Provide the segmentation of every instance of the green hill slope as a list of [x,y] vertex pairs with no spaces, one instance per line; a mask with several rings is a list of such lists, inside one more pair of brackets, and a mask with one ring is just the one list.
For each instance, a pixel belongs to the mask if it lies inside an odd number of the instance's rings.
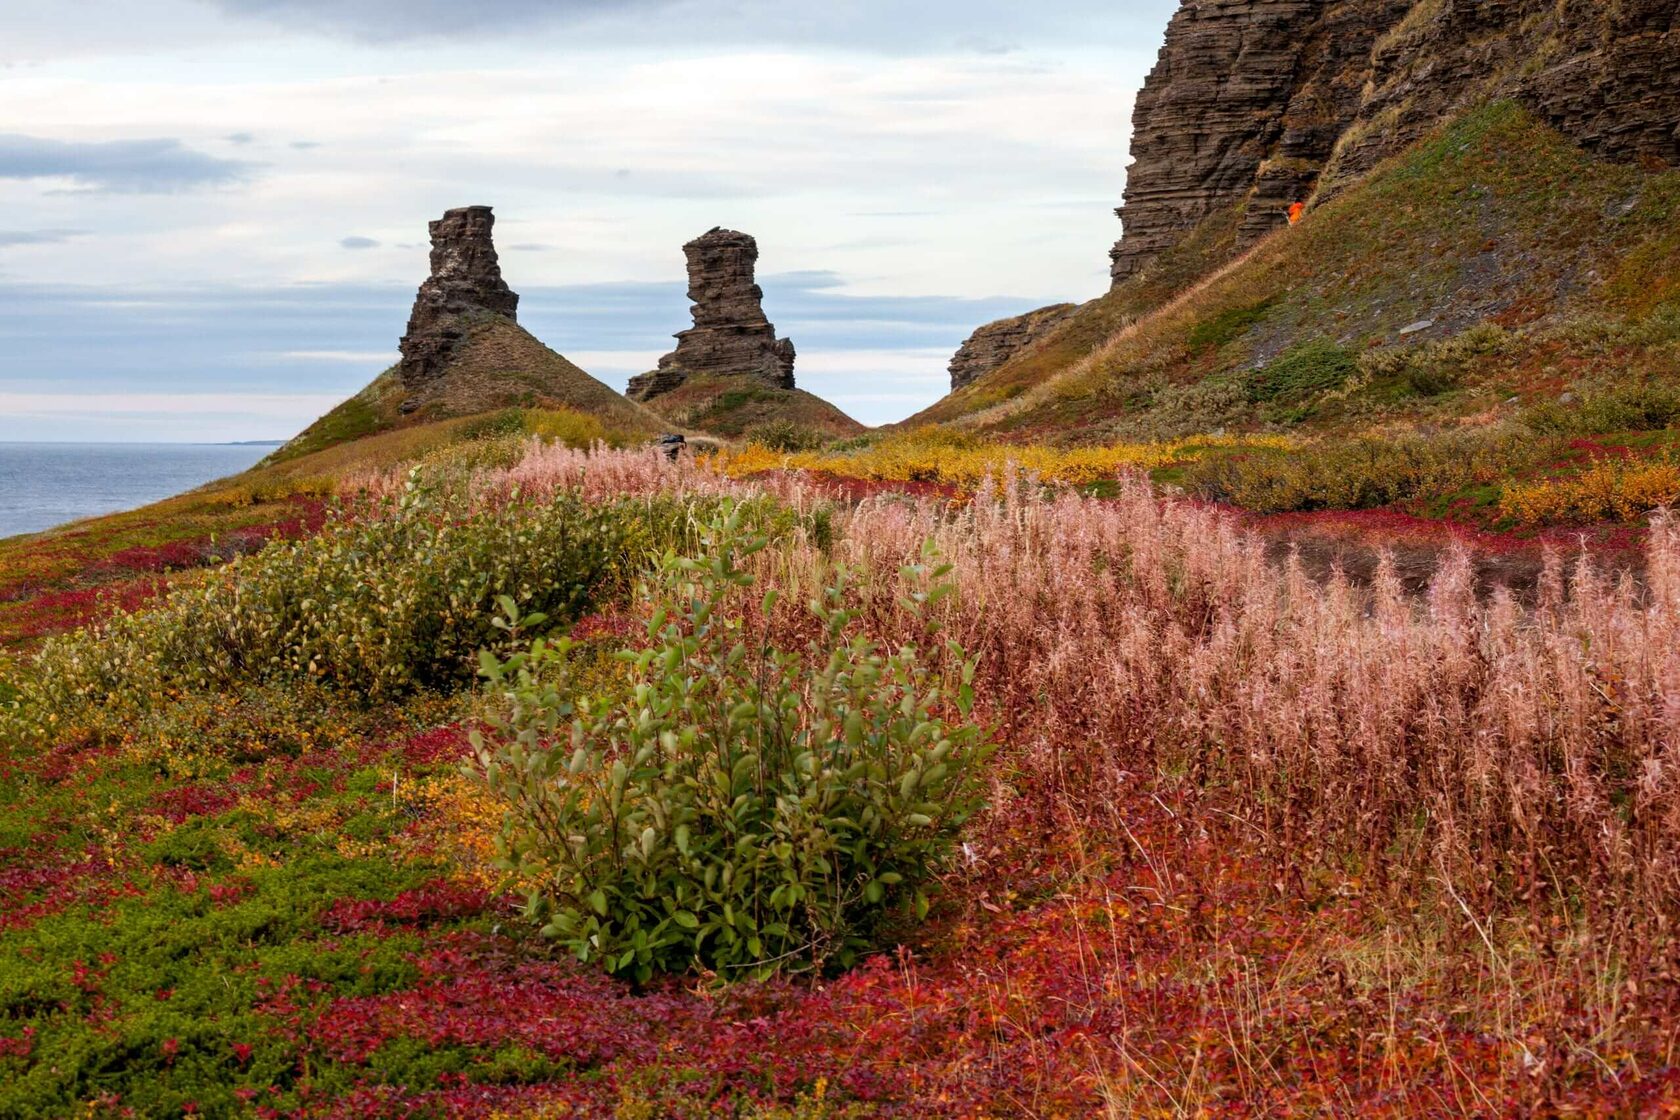
[[668,427],[663,419],[611,389],[502,316],[479,311],[469,317],[468,333],[455,352],[446,371],[418,397],[400,383],[395,366],[381,374],[371,384],[321,418],[268,459],[267,463],[280,463],[378,433],[513,407],[572,410],[598,420],[608,442],[631,442],[652,437]]
[[824,399],[799,388],[785,389],[745,376],[693,375],[676,389],[653,398],[643,406],[661,416],[670,426],[691,429],[727,439],[762,437],[802,440],[822,440],[851,437],[863,433],[867,428]]
[[1680,176],[1595,160],[1515,104],[1487,105],[1462,117],[1233,262],[1223,264],[1241,215],[1228,211],[1215,216],[1153,268],[1090,304],[1038,345],[917,417],[915,422],[949,422],[1006,437],[1081,441],[1169,437],[1220,429],[1362,430],[1395,422],[1437,423],[1487,419],[1508,407],[1605,383],[1680,378]]

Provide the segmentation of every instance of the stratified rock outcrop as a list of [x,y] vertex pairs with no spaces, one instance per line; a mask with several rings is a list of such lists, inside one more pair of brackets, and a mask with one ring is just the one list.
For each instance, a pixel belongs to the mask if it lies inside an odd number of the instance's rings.
[[1187,0],[1171,20],[1159,60],[1139,95],[1134,112],[1133,161],[1120,214],[1126,233],[1111,255],[1116,283],[1136,273],[1207,217],[1260,191],[1268,201],[1250,208],[1262,232],[1272,224],[1261,212],[1280,201],[1285,216],[1289,204],[1305,195],[1358,109],[1362,75],[1356,62],[1408,5],[1402,0],[1327,5],[1319,0]]
[[1209,215],[1243,206],[1238,249],[1286,222],[1289,206],[1335,190],[1410,144],[1474,100],[1515,97],[1588,149],[1608,158],[1672,165],[1680,162],[1680,5],[1671,0],[1282,0],[1185,0],[1169,26],[1161,56],[1136,104],[1132,164],[1121,210],[1126,234],[1110,254],[1116,284],[1140,272]]
[[469,333],[473,315],[489,313],[515,321],[519,297],[504,283],[492,237],[494,217],[489,206],[470,206],[447,211],[441,219],[429,223],[431,244],[429,277],[420,285],[406,332],[399,344],[402,358],[397,371],[402,384],[411,393],[423,393],[446,371],[456,350]]
[[716,228],[685,246],[694,327],[677,334],[678,348],[660,359],[657,369],[629,380],[628,396],[642,402],[677,389],[691,376],[699,374],[752,377],[774,388],[794,389],[795,348],[789,339],[778,339],[762,308],[763,292],[754,280],[758,249],[754,237],[735,231]]
[[1061,304],[1039,309],[1020,316],[999,320],[980,327],[963,343],[949,364],[952,391],[960,389],[1002,365],[1018,353],[1042,338],[1071,315],[1078,307],[1074,304]]

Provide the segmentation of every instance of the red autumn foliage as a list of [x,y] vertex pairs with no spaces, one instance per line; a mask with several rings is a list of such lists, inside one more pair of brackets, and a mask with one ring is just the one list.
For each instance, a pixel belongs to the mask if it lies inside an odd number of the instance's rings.
[[321,914],[320,923],[324,929],[347,933],[387,929],[391,927],[420,927],[476,916],[485,912],[491,906],[491,895],[483,888],[436,880],[422,887],[401,893],[391,900],[342,900],[334,904]]

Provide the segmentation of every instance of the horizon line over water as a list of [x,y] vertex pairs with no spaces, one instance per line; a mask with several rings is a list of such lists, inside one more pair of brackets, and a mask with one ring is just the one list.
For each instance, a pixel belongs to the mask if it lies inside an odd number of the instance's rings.
[[290,440],[284,439],[246,440],[236,441],[209,441],[201,440],[185,441],[163,440],[32,440],[0,439],[0,446],[115,447],[233,447],[282,446]]
[[4,441],[0,443],[0,538],[39,532],[82,519],[139,508],[248,469],[273,450],[273,443],[244,444]]

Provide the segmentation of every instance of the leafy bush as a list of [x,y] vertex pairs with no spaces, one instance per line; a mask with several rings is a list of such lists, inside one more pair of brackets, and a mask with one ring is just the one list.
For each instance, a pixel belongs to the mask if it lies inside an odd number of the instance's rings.
[[1576,478],[1507,486],[1501,495],[1501,514],[1523,524],[1555,524],[1588,523],[1604,520],[1633,521],[1659,508],[1672,506],[1680,497],[1680,464],[1673,461],[1628,461],[1616,459],[1601,459]]
[[1393,385],[1408,395],[1428,397],[1438,395],[1458,386],[1474,365],[1481,360],[1507,351],[1514,336],[1497,324],[1481,323],[1447,339],[1407,346],[1395,346],[1366,352],[1358,357],[1358,370],[1363,377]]
[[745,439],[773,451],[785,453],[813,451],[823,447],[827,440],[822,433],[808,426],[785,418],[768,422],[749,429],[745,434]]
[[[423,688],[447,691],[471,681],[480,648],[510,649],[508,635],[495,629],[490,618],[502,596],[561,625],[608,597],[625,593],[653,558],[694,541],[715,499],[653,498],[593,506],[566,494],[544,503],[500,503],[474,509],[415,480],[391,507],[359,518],[339,517],[313,539],[274,545],[173,591],[160,608],[117,616],[98,630],[47,642],[22,688],[23,715],[40,731],[97,713],[109,721],[189,689],[219,690],[239,682],[310,679],[375,700]],[[781,532],[795,518],[791,511],[765,498],[741,507],[766,532]]]
[[1554,401],[1536,405],[1525,412],[1522,423],[1536,432],[1559,435],[1592,434],[1626,431],[1647,431],[1668,429],[1680,418],[1680,390],[1668,385],[1645,383],[1640,385],[1624,386],[1586,395],[1574,408]]
[[[926,882],[948,855],[958,829],[981,803],[975,764],[987,754],[976,728],[946,718],[969,716],[974,665],[956,648],[946,654],[960,674],[949,690],[922,663],[913,643],[885,655],[873,640],[855,634],[844,574],[810,605],[816,632],[802,650],[776,649],[763,626],[775,603],[768,595],[757,614],[741,608],[754,578],[739,566],[764,543],[744,540],[739,510],[713,523],[705,559],[666,558],[658,574],[647,648],[621,654],[629,669],[627,684],[582,696],[569,679],[572,642],[542,640],[504,662],[486,653],[482,670],[506,704],[493,743],[478,739],[479,762],[491,786],[512,804],[502,839],[506,867],[532,885],[527,913],[577,956],[643,982],[658,972],[704,966],[730,979],[853,963],[890,907],[927,910]],[[911,570],[923,587],[908,606],[918,613],[944,594],[939,571]],[[509,602],[508,629],[527,624]]]
[[1373,508],[1416,498],[1443,495],[1470,485],[1496,480],[1514,467],[1531,461],[1536,452],[1532,439],[1512,434],[1449,433],[1441,435],[1359,439],[1322,444],[1287,453],[1228,456],[1192,464],[1185,473],[1186,487],[1203,497],[1229,502],[1256,512]]
[[1250,376],[1248,386],[1250,400],[1258,402],[1298,399],[1341,387],[1357,371],[1357,359],[1353,353],[1330,340],[1320,338],[1296,344]]

